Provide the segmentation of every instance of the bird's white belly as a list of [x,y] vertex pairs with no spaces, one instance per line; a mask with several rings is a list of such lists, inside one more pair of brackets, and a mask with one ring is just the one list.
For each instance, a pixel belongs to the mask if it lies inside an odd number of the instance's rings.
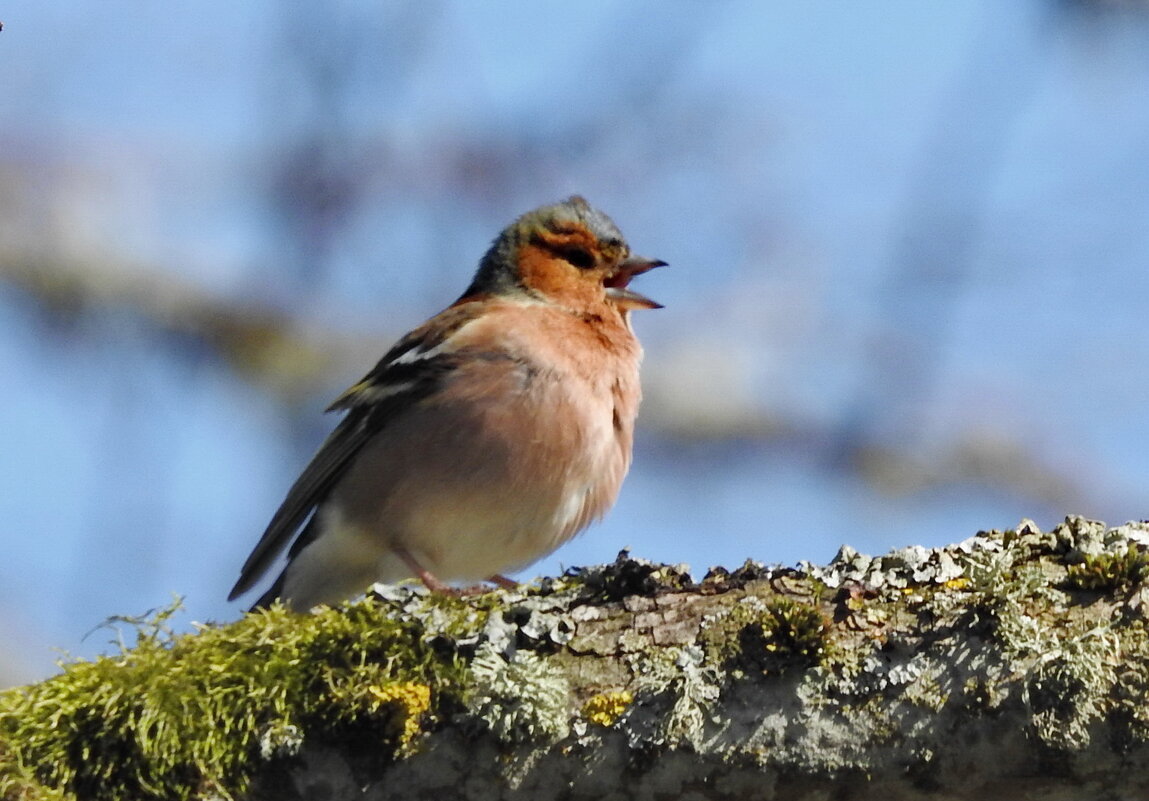
[[[443,581],[481,581],[494,575],[515,570],[539,559],[561,544],[563,535],[571,531],[573,522],[581,515],[586,490],[575,489],[560,494],[559,498],[522,496],[515,498],[468,498],[459,503],[435,503],[417,509],[406,525],[400,542],[421,566]],[[401,577],[410,576],[410,570],[405,570]]]

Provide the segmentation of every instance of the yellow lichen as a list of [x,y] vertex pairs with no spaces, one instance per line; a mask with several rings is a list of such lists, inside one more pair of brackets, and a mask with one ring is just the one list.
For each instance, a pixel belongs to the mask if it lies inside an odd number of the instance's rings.
[[583,706],[581,711],[584,718],[591,723],[605,727],[612,726],[633,702],[633,695],[628,691],[612,691],[600,693],[590,698]]
[[425,684],[410,682],[396,682],[384,686],[372,685],[367,688],[368,692],[377,703],[376,709],[386,706],[392,706],[399,714],[395,721],[396,726],[400,729],[399,741],[401,746],[407,745],[418,734],[423,716],[431,707],[431,689]]

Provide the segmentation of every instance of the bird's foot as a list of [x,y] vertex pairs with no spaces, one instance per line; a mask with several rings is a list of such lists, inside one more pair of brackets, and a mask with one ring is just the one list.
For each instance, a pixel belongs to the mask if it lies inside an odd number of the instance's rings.
[[487,580],[499,588],[506,590],[515,589],[519,587],[519,583],[500,574],[496,574],[489,577]]
[[[489,587],[481,585],[459,588],[453,587],[445,583],[423,567],[406,549],[395,547],[394,551],[431,592],[456,597],[463,597],[484,594],[491,591]],[[502,589],[513,589],[519,586],[518,583],[499,574],[495,574],[486,580]]]

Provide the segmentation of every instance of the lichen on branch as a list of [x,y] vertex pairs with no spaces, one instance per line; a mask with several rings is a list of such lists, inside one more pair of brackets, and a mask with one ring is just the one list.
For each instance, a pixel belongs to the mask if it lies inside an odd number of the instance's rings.
[[1028,520],[1012,530],[983,532],[947,549],[911,547],[873,558],[844,547],[829,565],[781,568],[750,562],[733,571],[715,569],[696,582],[684,569],[622,555],[612,564],[570,571],[520,588],[455,599],[409,586],[381,586],[361,601],[300,616],[275,608],[177,637],[166,630],[171,609],[136,625],[136,642],[119,654],[68,664],[56,678],[0,694],[0,798],[8,799],[143,799],[361,797],[440,797],[446,787],[467,798],[619,798],[645,795],[780,798],[815,791],[851,798],[981,798],[989,787],[1017,798],[1039,798],[1055,783],[1064,798],[1137,798],[1149,791],[1149,636],[1145,624],[1149,524],[1112,527],[1075,517],[1045,533]]

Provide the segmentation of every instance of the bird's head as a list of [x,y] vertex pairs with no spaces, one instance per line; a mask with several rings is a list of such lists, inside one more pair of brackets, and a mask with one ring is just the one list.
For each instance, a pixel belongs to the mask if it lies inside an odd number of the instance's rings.
[[654,309],[662,306],[628,287],[632,278],[653,268],[666,265],[663,261],[632,255],[626,241],[612,220],[578,195],[562,202],[538,208],[523,215],[505,229],[495,240],[482,261],[471,286],[464,296],[521,292],[577,310],[589,310],[606,302],[624,313],[632,309]]

